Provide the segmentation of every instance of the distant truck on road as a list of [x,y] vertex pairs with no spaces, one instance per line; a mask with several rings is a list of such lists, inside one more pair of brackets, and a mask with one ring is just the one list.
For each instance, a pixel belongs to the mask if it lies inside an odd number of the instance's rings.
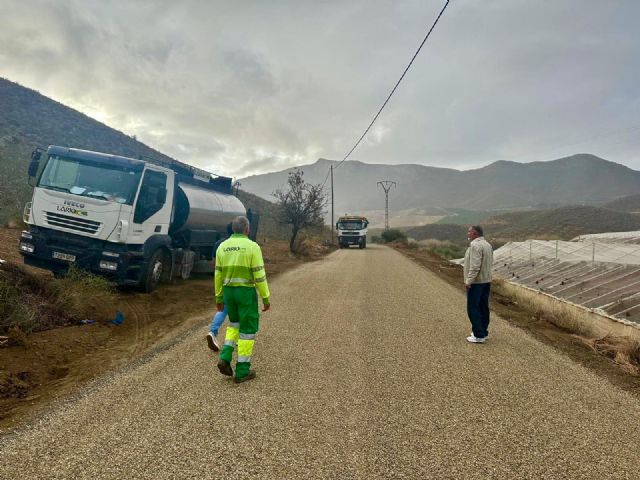
[[339,218],[336,224],[339,248],[347,248],[351,245],[358,245],[360,249],[366,248],[367,227],[369,223],[366,217],[346,215]]
[[26,264],[63,274],[73,265],[103,276],[118,285],[133,285],[146,292],[154,290],[160,282],[177,277],[187,279],[192,272],[211,271],[215,242],[222,237],[226,237],[229,223],[238,215],[251,215],[251,237],[255,240],[260,216],[249,213],[233,193],[231,178],[217,176],[176,161],[147,161],[114,155],[57,146],[49,146],[43,168],[40,168],[41,150],[35,149],[29,168],[29,183],[34,186],[32,201],[25,206],[24,220],[30,229],[22,232],[19,248]]

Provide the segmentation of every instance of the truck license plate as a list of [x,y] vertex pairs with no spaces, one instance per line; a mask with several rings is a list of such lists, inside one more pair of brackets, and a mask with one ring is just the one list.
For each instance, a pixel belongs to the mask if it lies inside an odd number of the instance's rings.
[[54,251],[52,255],[53,257],[54,258],[70,262],[75,262],[77,256],[64,253]]

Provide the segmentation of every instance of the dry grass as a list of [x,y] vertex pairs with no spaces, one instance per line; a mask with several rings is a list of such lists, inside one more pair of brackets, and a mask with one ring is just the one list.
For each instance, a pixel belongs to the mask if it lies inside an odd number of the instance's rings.
[[115,290],[106,279],[72,267],[64,277],[54,280],[52,289],[54,293],[53,299],[58,307],[65,310],[72,319],[105,319],[113,310],[113,304],[115,297]]
[[600,354],[608,358],[630,373],[640,376],[640,329],[622,324],[610,319],[586,310],[539,293],[530,291],[500,279],[495,279],[492,286],[496,293],[508,297],[515,303],[531,312],[536,318],[545,320],[570,333]]
[[586,343],[598,353],[605,356],[629,372],[635,375],[640,375],[640,341],[628,337],[624,337],[613,335],[605,335],[604,337],[586,341]]
[[66,277],[59,279],[52,279],[34,274],[25,267],[9,262],[0,265],[0,333],[7,334],[20,344],[24,334],[74,323],[85,318],[100,320],[106,319],[108,308],[112,306],[114,299],[114,292],[106,280],[87,273],[72,269]]

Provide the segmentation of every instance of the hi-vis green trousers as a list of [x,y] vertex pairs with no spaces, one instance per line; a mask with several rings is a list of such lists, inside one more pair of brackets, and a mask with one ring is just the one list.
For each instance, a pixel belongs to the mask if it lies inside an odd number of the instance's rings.
[[228,309],[229,321],[226,332],[224,345],[220,354],[220,359],[232,363],[233,353],[236,343],[238,347],[237,362],[235,373],[236,378],[241,379],[249,374],[255,338],[259,327],[259,310],[257,294],[255,288],[223,286],[224,303]]

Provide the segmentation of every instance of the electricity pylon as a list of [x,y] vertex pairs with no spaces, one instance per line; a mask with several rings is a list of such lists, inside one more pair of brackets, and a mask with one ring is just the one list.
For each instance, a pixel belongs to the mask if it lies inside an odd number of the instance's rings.
[[388,219],[389,212],[388,205],[389,191],[393,185],[397,187],[396,181],[383,180],[376,183],[382,187],[385,193],[385,231],[389,230],[389,217]]

